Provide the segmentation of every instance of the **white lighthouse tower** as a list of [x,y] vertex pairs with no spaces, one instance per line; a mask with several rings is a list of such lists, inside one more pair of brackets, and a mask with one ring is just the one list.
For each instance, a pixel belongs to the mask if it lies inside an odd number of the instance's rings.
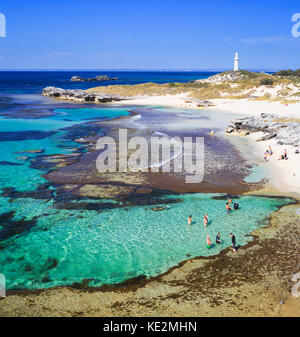
[[235,53],[234,64],[234,69],[235,73],[237,71],[239,71],[239,57],[238,52]]

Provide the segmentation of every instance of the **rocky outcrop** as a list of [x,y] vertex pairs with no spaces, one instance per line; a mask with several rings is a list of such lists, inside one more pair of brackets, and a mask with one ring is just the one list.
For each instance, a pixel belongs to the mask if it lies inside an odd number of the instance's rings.
[[202,100],[196,98],[192,98],[185,100],[185,103],[192,103],[197,105],[197,107],[207,107],[214,106],[216,105],[211,102],[212,101],[206,100]]
[[300,122],[291,120],[277,117],[277,116],[269,114],[262,114],[257,117],[250,117],[240,118],[232,120],[232,124],[227,127],[226,132],[228,134],[236,132],[240,135],[247,135],[254,132],[263,132],[263,136],[256,141],[261,141],[268,140],[274,138],[276,139],[278,144],[285,145],[291,145],[300,146]]
[[100,94],[89,93],[83,90],[77,89],[72,90],[64,89],[53,87],[45,87],[42,94],[44,96],[62,99],[65,100],[69,100],[79,102],[105,103],[117,101],[125,100],[128,98],[120,96],[116,95]]
[[245,77],[245,76],[246,75],[239,71],[237,72],[232,71],[229,71],[222,73],[211,76],[206,79],[204,79],[192,81],[189,83],[202,83],[219,84],[225,82],[239,81]]
[[106,75],[99,75],[93,78],[83,78],[79,76],[73,76],[71,79],[71,81],[107,81],[116,80],[119,78],[112,78]]

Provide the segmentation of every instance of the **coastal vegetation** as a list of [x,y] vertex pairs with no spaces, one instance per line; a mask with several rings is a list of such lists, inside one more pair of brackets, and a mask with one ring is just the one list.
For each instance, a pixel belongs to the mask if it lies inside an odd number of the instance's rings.
[[95,87],[87,90],[88,93],[99,94],[119,95],[127,97],[140,96],[152,96],[175,95],[182,94],[188,97],[202,100],[223,98],[234,99],[257,99],[262,100],[293,99],[295,101],[300,94],[300,77],[294,76],[280,76],[275,74],[259,73],[242,70],[237,72],[227,71],[210,77],[206,79],[202,79],[185,83],[176,83],[159,84],[151,82],[134,85],[115,85]]
[[288,70],[282,70],[277,72],[272,75],[275,76],[282,76],[286,77],[290,76],[289,77],[293,76],[296,77],[300,77],[300,69],[298,69],[294,71],[290,69]]

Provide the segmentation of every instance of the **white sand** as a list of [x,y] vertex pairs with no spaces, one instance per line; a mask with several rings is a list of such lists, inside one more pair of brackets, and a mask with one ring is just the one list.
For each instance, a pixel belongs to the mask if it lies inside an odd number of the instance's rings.
[[[273,155],[271,156],[267,156],[267,162],[264,164],[270,173],[270,177],[269,178],[271,182],[279,191],[286,192],[296,193],[300,195],[300,154],[295,154],[295,147],[290,145],[278,145],[276,139],[272,139],[267,141],[256,142],[256,140],[262,136],[263,132],[257,132],[247,137],[257,152],[256,154],[260,154],[262,159],[264,156],[264,152],[268,149],[269,145],[272,147]],[[286,149],[288,154],[288,160],[278,160],[279,157],[284,153],[284,149]]]
[[197,108],[196,104],[190,103],[185,103],[186,100],[190,100],[192,98],[188,98],[186,94],[179,94],[175,95],[153,96],[137,96],[130,100],[126,100],[115,103],[113,104],[132,105],[147,105],[164,106],[180,108]]
[[291,103],[287,105],[283,104],[279,102],[261,101],[257,101],[248,99],[235,100],[231,99],[215,99],[211,101],[217,106],[208,108],[210,109],[219,110],[226,112],[232,112],[249,116],[258,115],[262,113],[273,114],[284,117],[296,117],[300,118],[300,103]]
[[[292,118],[300,118],[300,103],[293,103],[286,105],[279,102],[259,101],[248,99],[235,100],[233,99],[219,99],[209,100],[216,105],[213,107],[197,108],[196,103],[185,103],[190,99],[187,94],[180,94],[176,95],[154,96],[143,96],[126,101],[119,102],[118,104],[139,105],[150,105],[167,106],[176,108],[195,109],[203,109],[215,111],[221,111],[225,113],[235,113],[242,116],[257,116],[263,113],[271,113],[283,117]],[[291,146],[278,145],[276,140],[273,139],[268,141],[260,142],[254,141],[260,136],[260,132],[247,137],[254,148],[254,152],[263,158],[265,150],[271,145],[273,149],[274,153],[265,164],[269,170],[270,174],[269,178],[272,184],[279,190],[283,192],[290,192],[300,194],[300,154],[295,154],[295,148]],[[278,161],[278,157],[283,153],[285,148],[287,148],[289,160]]]
[[[270,113],[286,117],[300,117],[300,101],[297,103],[283,104],[279,102],[261,101],[246,99],[213,99],[209,100],[216,106],[210,107],[205,107],[204,109],[215,110],[232,113],[242,114],[247,116],[254,115],[259,115],[262,113]],[[196,103],[187,103],[185,102],[191,100],[187,93],[185,94],[159,96],[146,96],[134,97],[134,99],[121,101],[114,104],[135,105],[157,105],[191,109],[203,109],[197,107]]]

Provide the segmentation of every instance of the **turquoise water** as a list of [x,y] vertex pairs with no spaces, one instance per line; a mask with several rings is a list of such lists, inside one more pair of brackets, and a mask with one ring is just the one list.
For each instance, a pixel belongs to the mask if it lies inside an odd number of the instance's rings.
[[[225,213],[225,196],[209,194],[171,195],[163,197],[170,202],[169,208],[159,212],[151,211],[156,206],[132,206],[124,208],[122,204],[111,200],[97,200],[85,199],[89,203],[113,203],[117,208],[102,211],[57,209],[53,199],[33,199],[22,195],[18,197],[5,197],[0,195],[1,222],[0,223],[0,272],[6,276],[8,289],[32,289],[47,288],[62,285],[68,285],[88,279],[90,287],[118,283],[130,278],[141,275],[152,276],[160,274],[186,259],[198,256],[214,255],[231,245],[230,232],[234,232],[240,245],[244,245],[253,238],[249,235],[254,229],[266,225],[266,218],[280,206],[290,203],[291,199],[286,199],[243,196],[239,198],[241,209],[229,215]],[[91,120],[108,119],[129,115],[131,109],[107,108],[55,108],[51,116],[33,119],[19,118],[0,118],[0,134],[3,139],[0,143],[0,189],[11,188],[19,192],[31,191],[48,182],[41,176],[47,171],[31,167],[31,160],[45,155],[70,153],[81,145],[67,138],[65,134],[77,125]],[[225,242],[208,250],[206,246],[206,235],[210,235],[213,242],[220,231]],[[210,224],[205,229],[202,220],[204,213],[209,213]],[[187,224],[187,217],[192,214],[195,222],[190,228]],[[40,139],[29,138],[32,132],[39,132]],[[43,149],[43,154],[25,151]],[[182,113],[182,118],[187,118],[186,113]],[[158,120],[151,123],[162,123]],[[51,185],[49,189],[56,190]],[[9,135],[10,139],[4,140]]]
[[[180,199],[180,202],[170,204],[169,208],[163,211],[157,212],[150,210],[155,206],[135,206],[127,208],[117,208],[101,212],[82,210],[59,210],[55,208],[52,201],[47,201],[28,199],[17,199],[12,202],[0,197],[1,212],[15,211],[14,220],[30,220],[38,216],[36,224],[30,231],[6,240],[0,256],[0,263],[7,280],[7,289],[25,288],[34,289],[65,285],[89,279],[89,286],[117,283],[139,275],[153,276],[164,272],[182,261],[192,257],[214,255],[231,245],[230,231],[235,234],[239,245],[244,245],[253,239],[248,234],[255,229],[267,224],[266,217],[280,206],[290,203],[291,199],[285,199],[249,196],[239,197],[240,209],[228,215],[225,211],[225,197],[221,200],[220,195],[210,194],[166,195],[165,199]],[[218,232],[222,233],[223,243],[210,249],[206,249],[206,235],[210,235],[213,243]],[[204,229],[202,218],[206,211],[210,220],[209,225]],[[187,224],[187,217],[192,213],[194,222],[190,228]]]
[[41,175],[41,171],[37,170],[31,168],[29,159],[39,155],[21,151],[36,150],[40,149],[43,150],[43,155],[62,154],[71,153],[74,148],[79,147],[78,143],[64,139],[63,137],[65,132],[63,129],[85,122],[87,118],[92,120],[99,119],[109,119],[124,116],[128,116],[130,109],[85,108],[78,109],[68,108],[54,110],[54,115],[49,117],[36,119],[14,118],[0,118],[0,133],[5,132],[11,133],[36,131],[41,132],[52,132],[54,133],[41,139],[26,139],[18,140],[0,141],[0,162],[10,162],[18,164],[18,166],[6,165],[0,165],[0,188],[12,187],[19,191],[35,189],[38,185],[47,182]]
[[[58,113],[54,118],[57,120],[66,119],[70,119],[75,122],[86,120],[92,120],[100,118],[110,119],[119,117],[124,116],[128,116],[128,110],[124,109],[116,108],[104,108],[100,109],[94,108],[71,108],[73,109],[67,108],[61,108],[53,110]],[[130,110],[133,108],[131,106]]]
[[259,182],[268,176],[267,171],[265,164],[257,164],[259,165],[254,165],[253,167],[249,169],[250,174],[244,179],[245,182],[252,183]]

